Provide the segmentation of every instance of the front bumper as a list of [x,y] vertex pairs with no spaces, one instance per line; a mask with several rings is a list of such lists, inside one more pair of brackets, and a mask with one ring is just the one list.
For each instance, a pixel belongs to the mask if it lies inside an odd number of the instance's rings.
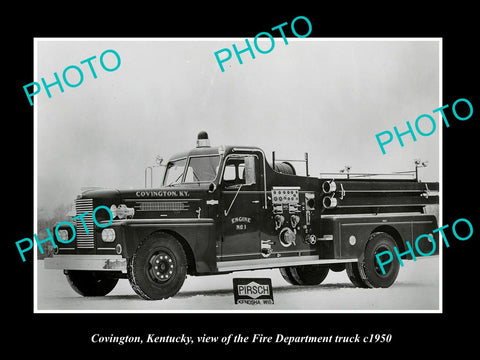
[[44,259],[44,268],[47,269],[72,270],[84,270],[107,271],[119,271],[126,272],[126,268],[127,260],[120,255],[57,255]]

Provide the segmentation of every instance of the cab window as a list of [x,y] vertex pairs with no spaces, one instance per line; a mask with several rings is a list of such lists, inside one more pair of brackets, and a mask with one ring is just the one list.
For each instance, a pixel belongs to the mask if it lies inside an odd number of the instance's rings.
[[225,187],[234,187],[240,185],[245,184],[245,157],[231,157],[226,160],[222,181]]

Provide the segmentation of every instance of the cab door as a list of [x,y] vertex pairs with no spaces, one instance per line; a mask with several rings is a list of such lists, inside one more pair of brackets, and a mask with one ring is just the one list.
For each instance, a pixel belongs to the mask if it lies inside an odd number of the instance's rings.
[[231,154],[226,157],[220,184],[221,199],[221,226],[222,230],[221,249],[221,261],[253,259],[261,257],[260,248],[260,240],[262,205],[262,184],[260,184],[260,155],[244,154]]

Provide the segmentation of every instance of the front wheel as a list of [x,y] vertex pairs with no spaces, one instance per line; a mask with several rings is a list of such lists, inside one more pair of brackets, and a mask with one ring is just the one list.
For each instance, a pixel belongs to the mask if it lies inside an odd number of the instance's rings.
[[83,296],[105,296],[113,290],[118,281],[118,277],[115,277],[113,273],[108,271],[95,271],[73,270],[67,270],[65,274],[70,285],[77,293]]
[[139,244],[133,256],[128,260],[127,269],[128,278],[133,289],[140,297],[149,300],[160,300],[174,296],[181,288],[186,277],[187,271],[187,262],[186,255],[183,248],[179,242],[172,235],[161,233],[148,238]]

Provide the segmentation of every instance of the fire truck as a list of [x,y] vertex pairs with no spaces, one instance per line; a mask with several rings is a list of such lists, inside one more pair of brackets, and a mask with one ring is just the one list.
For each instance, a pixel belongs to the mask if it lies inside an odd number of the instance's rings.
[[[242,146],[210,146],[207,133],[200,132],[194,149],[173,155],[166,163],[161,187],[124,190],[100,189],[82,192],[75,201],[76,215],[89,213],[83,217],[74,216],[75,234],[69,226],[60,226],[59,234],[73,241],[59,243],[52,257],[45,259],[45,268],[63,270],[69,283],[75,291],[84,296],[104,296],[113,290],[119,279],[128,279],[133,289],[143,299],[154,300],[172,297],[180,290],[187,276],[215,275],[247,270],[278,268],[285,280],[295,286],[320,285],[330,271],[345,271],[354,286],[363,288],[390,287],[396,279],[400,268],[399,261],[392,261],[380,270],[376,255],[386,251],[397,250],[404,260],[424,254],[438,254],[438,249],[428,237],[421,237],[417,244],[418,254],[408,251],[408,244],[422,234],[430,234],[438,244],[437,219],[427,208],[439,202],[439,182],[422,182],[417,178],[380,178],[366,174],[359,176],[349,173],[315,177],[309,174],[307,153],[304,160],[306,167],[305,175],[298,175],[292,160],[287,161],[275,159],[275,152],[269,162],[261,148]],[[99,206],[106,207],[96,212],[96,219],[92,219],[92,210]]]

